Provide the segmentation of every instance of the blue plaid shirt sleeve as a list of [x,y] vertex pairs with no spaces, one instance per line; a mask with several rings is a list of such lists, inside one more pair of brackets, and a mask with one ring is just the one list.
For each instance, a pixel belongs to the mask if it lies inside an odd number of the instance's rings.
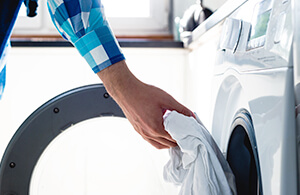
[[115,37],[106,19],[101,1],[102,0],[48,0],[47,3],[50,15],[55,26],[62,36],[73,44],[88,63],[94,72],[96,73],[117,62],[124,60],[125,58]]

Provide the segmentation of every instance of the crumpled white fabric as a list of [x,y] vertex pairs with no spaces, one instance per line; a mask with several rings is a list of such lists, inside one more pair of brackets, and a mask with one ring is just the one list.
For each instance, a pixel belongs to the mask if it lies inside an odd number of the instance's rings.
[[235,178],[226,160],[212,137],[203,125],[200,120],[196,121],[193,117],[188,117],[178,113],[175,111],[167,113],[164,117],[164,125],[169,134],[177,141],[178,146],[173,148],[169,149],[170,159],[164,168],[164,179],[169,182],[173,183],[177,185],[181,185],[180,195],[236,195]]

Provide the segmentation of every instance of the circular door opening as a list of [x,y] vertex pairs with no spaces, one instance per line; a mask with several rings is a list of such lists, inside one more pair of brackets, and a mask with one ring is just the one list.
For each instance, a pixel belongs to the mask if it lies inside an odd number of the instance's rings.
[[233,131],[229,142],[227,153],[227,160],[235,176],[237,191],[238,195],[262,195],[262,189],[260,169],[257,149],[253,127],[249,112],[243,110],[239,113],[237,115],[232,126]]
[[64,195],[68,194],[77,195],[93,195],[97,194],[114,195],[141,195],[139,194],[148,195],[157,194],[155,195],[177,194],[177,188],[170,184],[164,182],[162,175],[164,165],[168,159],[168,154],[166,150],[162,151],[157,150],[141,138],[134,130],[126,119],[117,117],[103,117],[84,121],[72,126],[62,133],[49,144],[41,156],[36,165],[33,172],[30,184],[30,195]]
[[8,145],[3,156],[0,167],[0,194],[8,195],[27,194],[36,195],[59,194],[86,195],[103,194],[107,195],[112,194],[132,195],[139,194],[163,194],[170,195],[177,194],[177,189],[171,184],[164,183],[163,177],[163,166],[167,161],[168,155],[166,150],[162,151],[157,150],[141,138],[133,129],[116,103],[108,95],[103,85],[97,84],[76,88],[55,97],[44,104],[28,117],[16,132]]

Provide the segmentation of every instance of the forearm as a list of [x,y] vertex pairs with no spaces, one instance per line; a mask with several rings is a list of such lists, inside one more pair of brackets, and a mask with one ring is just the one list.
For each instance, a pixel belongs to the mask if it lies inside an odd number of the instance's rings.
[[133,83],[134,84],[138,84],[139,80],[133,75],[127,66],[125,59],[121,61],[116,63],[112,65],[97,73],[98,77],[101,79],[109,94],[117,101],[119,101],[129,94],[130,88],[134,87]]

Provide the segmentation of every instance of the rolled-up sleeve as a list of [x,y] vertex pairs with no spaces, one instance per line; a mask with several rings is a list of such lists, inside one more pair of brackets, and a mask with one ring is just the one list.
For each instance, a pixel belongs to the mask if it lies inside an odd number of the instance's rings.
[[125,59],[125,58],[105,16],[103,6],[100,0],[49,0],[47,2],[50,15],[55,26],[62,36],[73,44],[79,52],[85,59],[95,73],[101,71],[109,66]]

